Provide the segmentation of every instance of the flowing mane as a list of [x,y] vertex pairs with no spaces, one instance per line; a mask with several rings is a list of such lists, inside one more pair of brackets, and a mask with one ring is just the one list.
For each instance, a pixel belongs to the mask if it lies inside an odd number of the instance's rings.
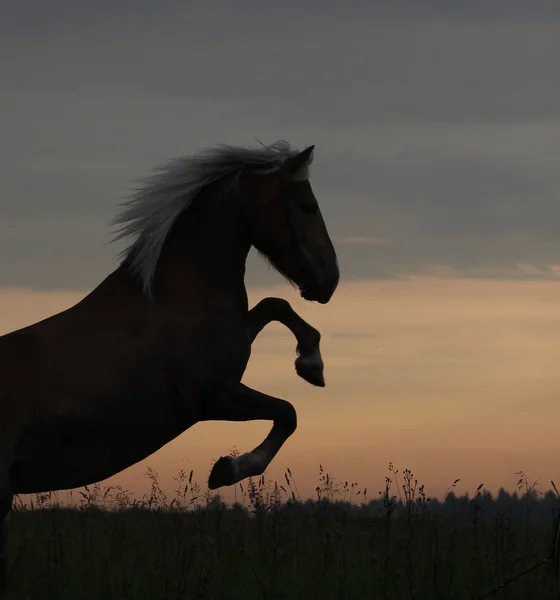
[[[175,158],[156,168],[152,174],[142,180],[143,185],[133,191],[125,201],[120,204],[122,208],[110,225],[118,227],[112,240],[129,239],[128,245],[118,256],[128,262],[132,271],[140,280],[145,294],[150,295],[154,275],[163,245],[174,223],[205,187],[225,176],[234,175],[235,182],[242,173],[269,174],[278,170],[286,159],[296,155],[298,151],[294,149],[286,141],[279,141],[271,145],[255,148],[247,148],[224,145],[205,149],[194,155]],[[300,179],[308,179],[308,164],[296,177]]]

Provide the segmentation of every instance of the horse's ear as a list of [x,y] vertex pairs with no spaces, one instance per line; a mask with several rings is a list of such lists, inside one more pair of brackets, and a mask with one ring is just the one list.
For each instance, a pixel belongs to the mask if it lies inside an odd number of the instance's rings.
[[313,144],[286,161],[285,165],[287,172],[298,179],[298,175],[306,173],[309,166],[312,161],[314,146]]

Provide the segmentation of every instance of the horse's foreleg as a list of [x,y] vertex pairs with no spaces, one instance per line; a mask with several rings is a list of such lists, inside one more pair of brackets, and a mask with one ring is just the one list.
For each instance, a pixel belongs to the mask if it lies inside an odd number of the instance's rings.
[[289,302],[283,299],[270,297],[262,300],[249,311],[249,332],[251,344],[265,326],[272,321],[278,321],[291,330],[297,340],[296,351],[298,355],[295,364],[297,374],[305,380],[314,385],[321,387],[325,386],[323,371],[324,367],[319,346],[321,337],[320,333],[303,319],[294,311]]
[[275,398],[249,388],[243,384],[239,383],[228,387],[223,393],[217,393],[209,398],[204,404],[202,421],[215,420],[238,421],[267,420],[273,421],[273,426],[270,432],[263,442],[252,451],[238,457],[221,457],[214,465],[209,478],[208,485],[210,489],[232,485],[248,477],[261,475],[285,442],[297,427],[297,415],[294,407],[289,402]]

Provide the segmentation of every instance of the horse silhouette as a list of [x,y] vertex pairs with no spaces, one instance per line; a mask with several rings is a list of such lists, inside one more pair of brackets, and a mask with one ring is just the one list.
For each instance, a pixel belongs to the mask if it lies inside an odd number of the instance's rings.
[[[308,178],[314,146],[298,152],[284,141],[254,149],[221,145],[161,166],[124,202],[114,222],[116,239],[128,240],[118,267],[82,300],[67,310],[0,338],[0,523],[5,523],[14,495],[73,488],[101,481],[144,459],[198,422],[214,420],[237,421],[272,420],[270,433],[258,447],[238,457],[222,457],[214,464],[207,483],[211,489],[234,484],[247,477],[261,475],[298,424],[293,404],[250,388],[241,383],[255,336],[272,318],[285,323],[298,338],[296,370],[306,381],[324,386],[318,332],[299,317],[286,301],[269,297],[249,311],[244,278],[248,252],[253,245],[288,281],[299,288],[302,298],[324,304],[330,300],[339,282],[338,260]],[[5,543],[0,548],[0,588],[5,587]]]

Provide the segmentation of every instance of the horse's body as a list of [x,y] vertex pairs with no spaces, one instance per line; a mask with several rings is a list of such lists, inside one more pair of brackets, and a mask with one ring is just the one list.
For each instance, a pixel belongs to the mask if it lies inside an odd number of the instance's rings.
[[[145,458],[200,420],[273,420],[272,431],[259,447],[238,458],[220,458],[211,472],[208,486],[214,489],[263,472],[298,423],[292,404],[252,390],[240,383],[249,359],[252,340],[268,319],[287,314],[285,305],[274,304],[275,317],[258,308],[249,311],[244,281],[245,261],[252,244],[282,273],[300,288],[305,299],[327,303],[338,284],[337,258],[306,176],[312,147],[298,154],[282,144],[259,150],[222,148],[196,158],[179,160],[135,195],[122,214],[123,235],[134,238],[120,266],[76,306],[31,326],[0,337],[0,524],[10,510],[13,494],[73,488],[104,479]],[[305,336],[314,330],[291,314],[288,320],[293,323],[302,359],[320,360],[317,341]]]
[[[2,436],[13,448],[10,478],[12,493],[34,493],[78,487],[102,480],[147,457],[200,419],[188,397],[185,403],[172,382],[180,379],[181,362],[165,354],[164,347],[176,348],[184,339],[199,338],[190,353],[187,347],[179,353],[188,366],[187,373],[193,380],[188,389],[195,399],[214,369],[232,369],[232,376],[241,379],[250,355],[250,345],[262,327],[272,319],[284,321],[283,317],[293,312],[288,303],[278,299],[265,299],[247,313],[244,323],[247,333],[240,329],[236,337],[233,326],[229,344],[226,337],[212,340],[202,332],[207,328],[204,322],[193,324],[186,320],[178,329],[175,321],[158,323],[141,309],[131,313],[125,285],[117,303],[103,296],[103,285],[74,307],[34,325],[0,337],[0,379],[4,393],[1,398],[3,413],[1,424]],[[319,351],[319,333],[300,319],[300,329],[287,322],[298,338],[299,357],[295,364],[302,377],[317,385],[322,385],[322,364]],[[7,426],[11,423],[21,423],[20,427],[10,432]],[[93,369],[97,375],[92,381],[86,374]],[[75,398],[83,401],[76,407]],[[123,311],[117,309],[122,301]]]

